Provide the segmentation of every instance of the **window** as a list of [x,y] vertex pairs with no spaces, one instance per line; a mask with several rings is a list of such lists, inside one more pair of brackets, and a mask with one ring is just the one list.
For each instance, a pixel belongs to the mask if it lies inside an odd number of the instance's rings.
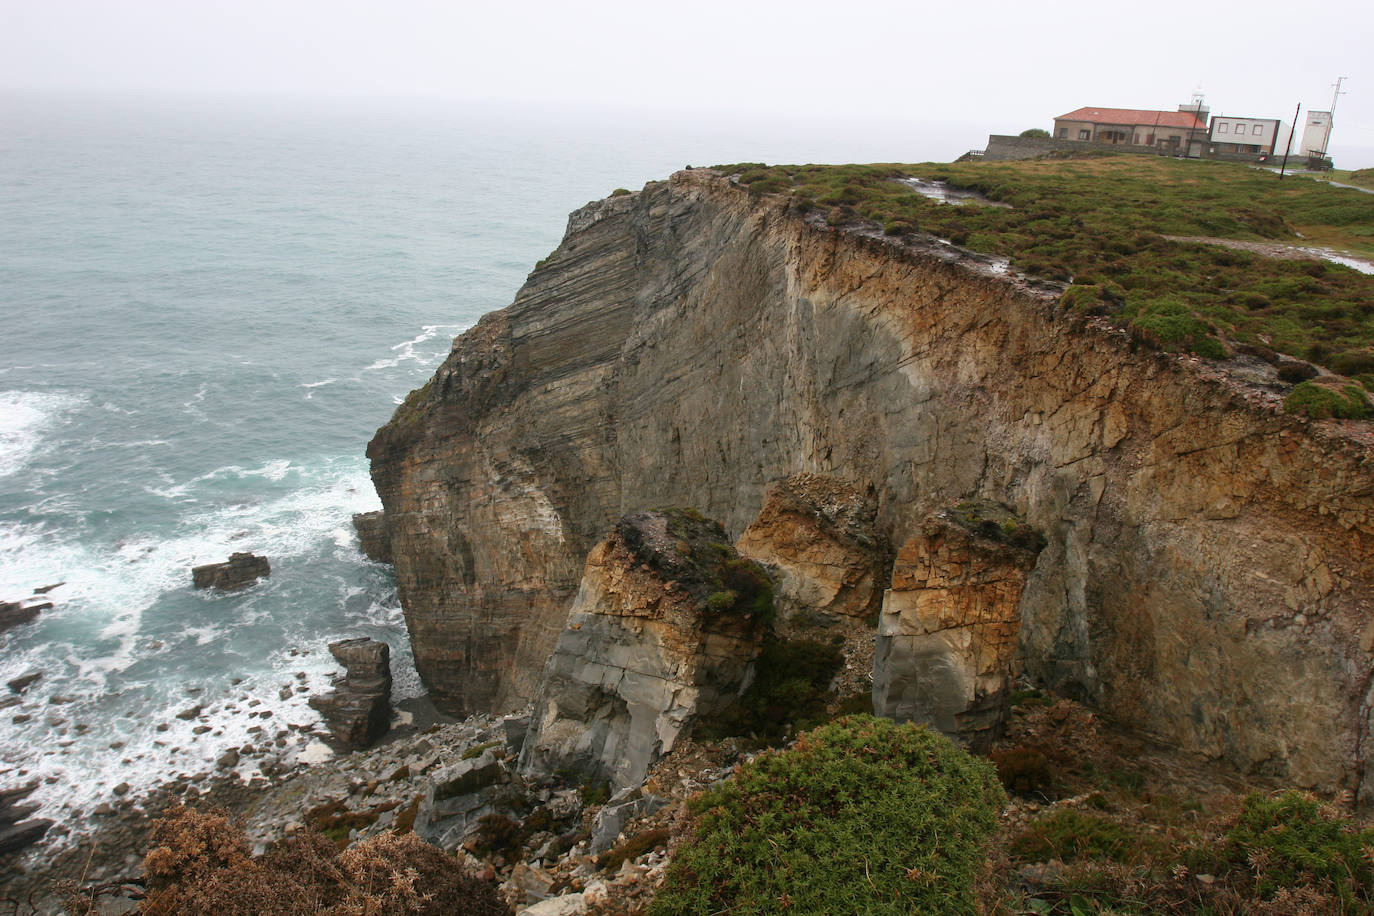
[[1253,126],[1252,133],[1254,135],[1261,135],[1262,131],[1262,125],[1258,124]]
[[1090,139],[1091,131],[1086,129],[1081,129],[1079,132],[1079,140],[1086,140]]
[[1219,122],[1218,127],[1218,133],[1224,134],[1228,132],[1228,123],[1224,122]]
[[1068,133],[1068,128],[1064,127],[1059,129],[1058,134],[1059,138],[1067,139]]

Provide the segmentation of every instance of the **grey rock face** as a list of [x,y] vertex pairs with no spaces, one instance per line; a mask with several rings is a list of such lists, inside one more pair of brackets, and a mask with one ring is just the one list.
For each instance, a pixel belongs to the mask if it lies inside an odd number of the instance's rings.
[[494,789],[509,781],[502,758],[498,759],[490,748],[477,757],[461,761],[432,773],[426,793],[417,813],[414,828],[418,835],[441,848],[453,849],[475,830],[483,816],[497,812],[501,800]]
[[635,818],[654,813],[666,806],[668,800],[652,795],[640,794],[636,792],[633,797],[623,800],[613,797],[597,814],[594,821],[588,849],[590,854],[595,855],[610,849],[616,844],[619,835],[627,823]]
[[785,199],[750,193],[699,169],[575,213],[564,240],[507,307],[464,333],[430,383],[414,394],[369,444],[374,481],[392,522],[398,585],[420,672],[436,696],[463,710],[510,711],[534,698],[540,672],[557,645],[589,551],[620,516],[652,506],[691,505],[722,521],[732,540],[757,519],[769,487],[799,472],[847,479],[873,500],[876,531],[891,545],[904,545],[933,511],[974,496],[1011,505],[1049,540],[1022,593],[1016,668],[1041,686],[1090,702],[1116,720],[1188,751],[1374,801],[1371,676],[1374,671],[1374,484],[1362,423],[1310,422],[1282,413],[1282,393],[1244,383],[1222,363],[1136,349],[1119,329],[1055,307],[1062,290],[989,268],[985,260],[937,242],[890,239],[859,227],[840,230],[791,212]]
[[328,650],[346,669],[345,675],[334,682],[332,693],[324,697],[311,697],[310,705],[320,711],[335,738],[352,748],[365,748],[374,743],[389,729],[392,710],[390,698],[392,683],[389,665],[389,646],[385,643],[367,638],[355,638],[331,643]]
[[194,588],[208,588],[212,587],[222,590],[235,590],[250,585],[259,579],[270,576],[270,565],[267,558],[247,552],[235,552],[227,562],[202,565],[192,568]]
[[557,770],[571,770],[588,782],[606,781],[616,788],[639,786],[653,761],[668,752],[698,717],[723,711],[746,687],[767,621],[753,607],[757,595],[743,595],[748,581],[726,582],[734,572],[767,587],[761,568],[738,557],[716,524],[682,514],[646,513],[627,517],[588,557],[582,583],[556,648],[546,667],[521,757],[522,773],[545,776]]

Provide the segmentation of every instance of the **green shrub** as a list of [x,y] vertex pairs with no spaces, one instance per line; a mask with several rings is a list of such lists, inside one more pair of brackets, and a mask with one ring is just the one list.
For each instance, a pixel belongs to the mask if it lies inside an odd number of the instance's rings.
[[461,760],[465,760],[474,759],[481,756],[484,752],[491,748],[501,745],[503,742],[499,740],[491,741],[471,746],[464,750],[460,757]]
[[[1171,241],[1163,235],[1275,240],[1300,244],[1298,235],[1366,258],[1374,255],[1374,197],[1310,181],[1277,182],[1272,175],[1235,164],[1096,154],[1052,161],[764,167],[751,164],[721,167],[755,190],[783,187],[792,198],[814,200],[830,210],[827,222],[838,227],[861,217],[894,234],[906,223],[975,251],[1008,257],[1017,268],[1037,275],[1122,291],[1115,302],[1090,296],[1064,303],[1109,316],[1123,327],[1139,315],[1135,328],[1139,340],[1216,359],[1227,354],[1218,330],[1237,344],[1261,343],[1288,355],[1324,361],[1308,349],[1318,343],[1329,355],[1374,348],[1374,277],[1323,263],[1278,260],[1210,244]],[[928,199],[897,179],[917,176],[978,193],[1011,207],[951,206]],[[1187,306],[1184,315],[1152,314],[1145,306],[1171,298]],[[1346,375],[1365,374],[1332,366]]]
[[1281,888],[1333,886],[1346,907],[1356,900],[1369,904],[1374,893],[1374,867],[1369,858],[1374,849],[1374,830],[1357,830],[1348,819],[1322,811],[1321,805],[1309,795],[1291,790],[1271,799],[1257,794],[1247,797],[1235,825],[1227,831],[1223,858],[1236,868],[1248,868],[1255,876],[1259,895],[1267,900]]
[[1013,843],[1011,849],[1015,855],[1031,861],[1045,861],[1056,859],[1067,862],[1082,858],[1127,863],[1155,854],[1160,850],[1160,843],[1155,837],[1133,833],[1117,822],[1069,808],[1060,808],[1032,822]]
[[1036,139],[1049,139],[1051,136],[1047,130],[1040,128],[1033,128],[1022,131],[1018,136],[1021,138]]
[[1374,413],[1368,397],[1358,384],[1347,384],[1341,392],[1311,381],[1304,381],[1285,399],[1284,408],[1287,413],[1301,414],[1317,420],[1332,418],[1351,419],[1365,418]]
[[1006,798],[991,768],[924,727],[854,715],[802,735],[790,750],[766,753],[738,769],[734,778],[699,797],[692,806],[697,816],[694,838],[676,853],[665,881],[649,911],[650,916],[684,916],[728,912],[733,916],[769,914],[972,914],[980,911],[975,884],[984,867],[987,843]]
[[734,735],[754,734],[765,740],[779,740],[787,733],[789,726],[804,730],[824,721],[827,702],[830,697],[828,686],[843,662],[843,655],[838,646],[808,640],[774,641],[767,641],[755,663],[755,676],[744,694],[720,716],[698,726],[698,735],[708,739],[718,739]]

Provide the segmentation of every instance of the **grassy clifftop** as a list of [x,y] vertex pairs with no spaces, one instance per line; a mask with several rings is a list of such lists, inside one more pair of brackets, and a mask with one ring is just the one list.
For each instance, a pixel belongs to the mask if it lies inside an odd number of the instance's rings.
[[[1071,284],[1062,301],[1066,308],[1109,316],[1146,344],[1221,359],[1240,347],[1262,348],[1325,365],[1374,389],[1374,276],[1322,260],[1284,259],[1180,236],[1288,246],[1328,246],[1357,257],[1374,257],[1374,195],[1234,164],[1102,155],[1092,158],[993,163],[768,166],[745,164],[718,167],[755,192],[789,194],[798,210],[821,209],[833,225],[860,218],[876,222],[893,236],[922,230],[979,252],[1007,257],[1018,271]],[[900,179],[935,181],[978,194],[957,207],[930,198]]]

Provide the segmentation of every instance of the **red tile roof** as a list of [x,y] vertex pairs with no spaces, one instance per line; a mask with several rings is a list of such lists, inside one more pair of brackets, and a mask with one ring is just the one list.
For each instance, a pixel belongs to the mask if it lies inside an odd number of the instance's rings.
[[1114,125],[1171,127],[1188,129],[1193,128],[1205,129],[1207,124],[1194,113],[1145,110],[1084,107],[1060,116],[1054,120],[1065,120]]

